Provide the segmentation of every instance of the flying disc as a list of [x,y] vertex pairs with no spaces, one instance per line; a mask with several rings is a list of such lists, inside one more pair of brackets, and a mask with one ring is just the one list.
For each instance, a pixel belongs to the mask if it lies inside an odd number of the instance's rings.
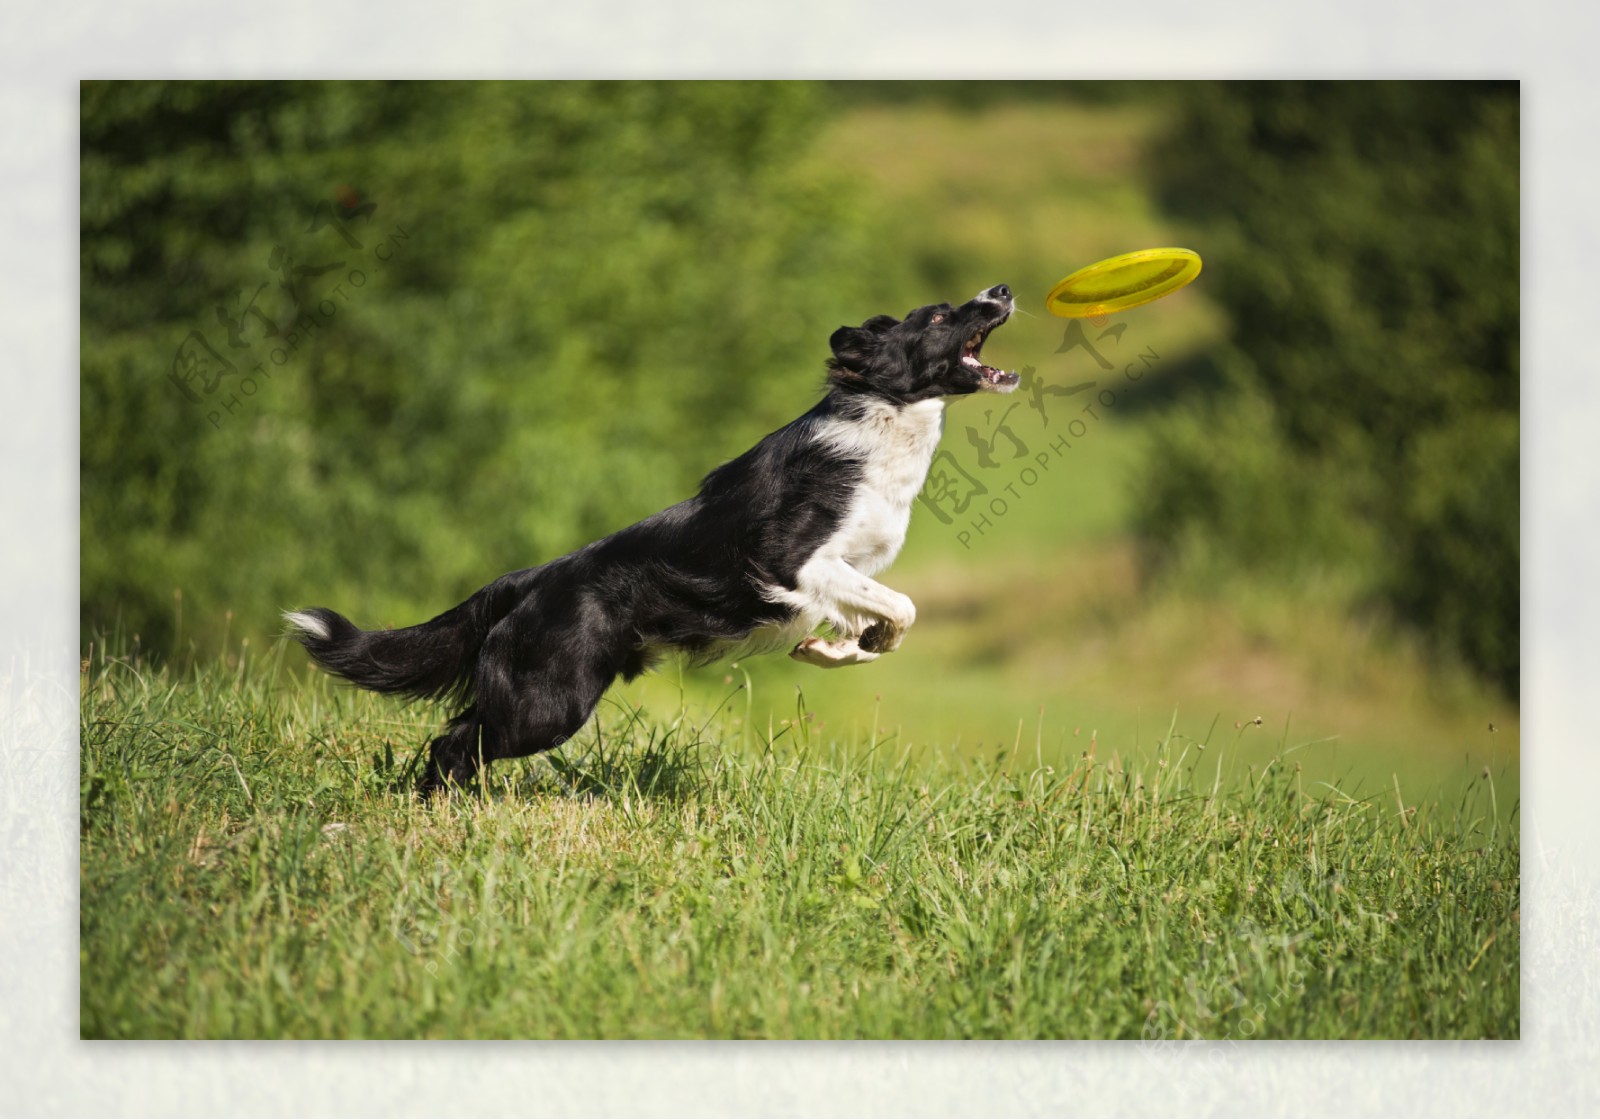
[[1046,308],[1054,315],[1066,318],[1082,318],[1109,314],[1146,304],[1176,291],[1193,281],[1201,271],[1201,259],[1194,251],[1181,248],[1157,248],[1122,254],[1082,268],[1059,282],[1046,297]]

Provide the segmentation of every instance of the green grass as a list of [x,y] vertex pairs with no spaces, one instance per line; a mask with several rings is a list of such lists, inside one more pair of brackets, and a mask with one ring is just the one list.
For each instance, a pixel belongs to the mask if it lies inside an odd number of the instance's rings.
[[1256,727],[1164,728],[1154,751],[1134,762],[1107,741],[1048,747],[1043,726],[985,754],[821,730],[825,712],[764,720],[757,698],[736,687],[721,712],[656,717],[612,704],[578,740],[543,760],[496,766],[485,794],[422,808],[405,793],[408,761],[439,713],[406,708],[290,671],[284,649],[175,671],[95,651],[82,676],[81,1030],[84,1037],[1019,1038],[1502,1038],[1519,1036],[1519,816],[1491,775],[1479,775],[1453,801],[1416,803],[1394,788],[1359,797],[1306,777],[1295,742],[1282,740],[1259,765],[1241,753]]

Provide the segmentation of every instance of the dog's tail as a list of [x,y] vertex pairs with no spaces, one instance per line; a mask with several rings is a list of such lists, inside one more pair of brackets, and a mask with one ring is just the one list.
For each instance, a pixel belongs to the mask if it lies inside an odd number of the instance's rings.
[[283,612],[293,636],[323,668],[365,689],[420,698],[462,697],[470,693],[477,655],[492,626],[511,611],[532,587],[539,568],[511,573],[480,590],[465,602],[427,622],[396,630],[364,631],[333,610],[319,607]]

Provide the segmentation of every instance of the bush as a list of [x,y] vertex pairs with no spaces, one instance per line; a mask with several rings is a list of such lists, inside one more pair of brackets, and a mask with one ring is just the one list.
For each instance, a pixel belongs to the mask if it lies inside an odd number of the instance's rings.
[[1220,556],[1256,572],[1298,576],[1308,565],[1344,571],[1361,590],[1514,693],[1518,674],[1517,421],[1519,386],[1518,88],[1510,83],[1339,83],[1222,83],[1187,90],[1179,128],[1158,151],[1156,173],[1166,204],[1196,226],[1210,292],[1226,305],[1234,324],[1231,343],[1218,357],[1228,388],[1206,417],[1174,418],[1146,478],[1141,523],[1157,560],[1181,566],[1197,555]]

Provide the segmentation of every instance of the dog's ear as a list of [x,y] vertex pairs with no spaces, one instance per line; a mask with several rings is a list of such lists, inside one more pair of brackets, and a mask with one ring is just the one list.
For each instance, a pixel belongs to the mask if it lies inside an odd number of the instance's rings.
[[834,357],[831,363],[836,370],[856,372],[863,371],[877,349],[880,334],[899,323],[891,316],[881,315],[870,319],[859,328],[842,326],[831,335],[830,344]]
[[833,355],[832,365],[836,370],[858,372],[864,369],[875,346],[875,336],[859,328],[841,327],[831,335],[829,342]]

